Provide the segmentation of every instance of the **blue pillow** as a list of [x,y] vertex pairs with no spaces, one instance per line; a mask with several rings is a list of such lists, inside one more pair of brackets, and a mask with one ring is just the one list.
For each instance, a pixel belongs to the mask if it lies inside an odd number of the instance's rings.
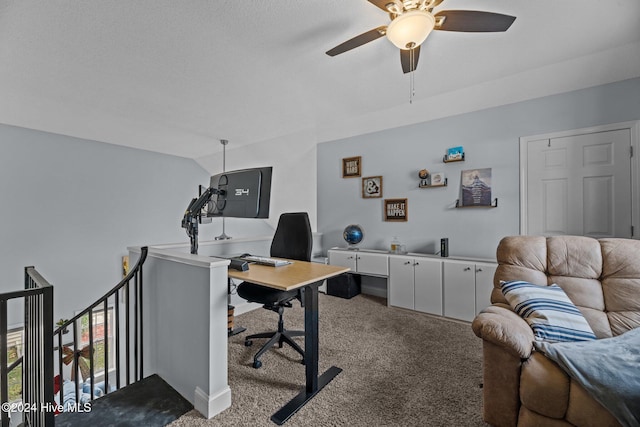
[[583,315],[558,285],[541,286],[522,281],[501,282],[501,290],[511,307],[530,325],[537,340],[553,342],[580,341],[593,340],[597,338]]

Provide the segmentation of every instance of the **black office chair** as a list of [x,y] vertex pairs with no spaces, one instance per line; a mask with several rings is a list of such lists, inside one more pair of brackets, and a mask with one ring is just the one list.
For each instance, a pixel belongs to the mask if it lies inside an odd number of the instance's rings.
[[[263,304],[263,308],[279,313],[278,330],[274,332],[267,332],[250,335],[245,338],[245,346],[251,346],[254,338],[271,338],[255,355],[253,365],[256,369],[261,367],[262,363],[259,359],[264,353],[277,343],[281,349],[285,342],[295,349],[303,358],[302,362],[304,365],[304,351],[292,338],[296,336],[304,336],[304,331],[289,331],[284,328],[283,313],[285,307],[292,307],[292,299],[300,298],[299,290],[283,291],[248,282],[242,282],[237,289],[238,296],[249,301]],[[312,234],[309,219],[306,211],[297,213],[285,213],[280,216],[276,231],[271,245],[270,256],[295,260],[310,261],[312,248]]]

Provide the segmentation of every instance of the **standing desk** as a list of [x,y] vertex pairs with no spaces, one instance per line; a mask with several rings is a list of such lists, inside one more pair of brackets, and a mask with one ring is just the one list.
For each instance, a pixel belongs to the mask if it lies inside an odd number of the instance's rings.
[[343,370],[333,366],[319,376],[318,371],[319,348],[318,339],[319,332],[318,323],[319,316],[318,309],[318,287],[323,280],[349,271],[349,267],[335,266],[302,261],[292,260],[292,264],[278,267],[251,264],[249,270],[243,272],[229,269],[228,273],[229,277],[281,290],[292,290],[299,289],[304,307],[305,353],[305,372],[306,388],[279,410],[271,417],[272,421],[279,425],[284,423],[301,408],[338,374]]

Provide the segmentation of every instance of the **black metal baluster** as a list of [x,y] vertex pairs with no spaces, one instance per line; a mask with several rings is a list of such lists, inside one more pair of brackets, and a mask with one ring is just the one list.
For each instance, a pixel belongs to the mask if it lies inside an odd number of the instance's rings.
[[126,370],[126,385],[130,385],[130,322],[130,318],[129,289],[129,281],[127,281],[125,287],[125,330],[126,340],[125,344],[126,348],[125,356]]
[[105,299],[103,307],[103,311],[104,315],[103,320],[103,327],[104,349],[104,376],[105,390],[105,394],[107,394],[109,389],[109,320],[108,315],[109,315],[107,299]]
[[[8,380],[7,357],[8,348],[7,347],[7,301],[3,298],[0,302],[0,373],[0,402],[8,402]],[[0,414],[1,423],[2,427],[9,427],[9,414],[3,410]]]
[[[90,399],[94,401],[94,386],[93,388],[94,380],[94,362],[93,364],[94,356],[94,352],[93,319],[93,310],[89,308],[88,314],[89,342],[88,346],[89,350],[89,368],[90,390]],[[86,382],[85,377],[82,381]]]
[[114,336],[116,352],[115,350],[115,359],[116,385],[116,389],[120,389],[120,332],[120,323],[119,298],[120,298],[118,289],[115,293],[115,301],[114,305],[115,309],[115,332]]

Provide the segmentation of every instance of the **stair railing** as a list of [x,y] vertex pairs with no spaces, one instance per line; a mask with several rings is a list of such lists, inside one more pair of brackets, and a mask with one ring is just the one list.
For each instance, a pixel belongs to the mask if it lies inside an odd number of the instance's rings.
[[[25,267],[25,290],[0,294],[0,400],[2,407],[0,414],[1,427],[9,427],[9,414],[11,407],[9,400],[9,374],[19,366],[22,366],[22,401],[14,403],[16,411],[11,412],[20,413],[25,426],[49,426],[54,424],[54,411],[46,409],[53,408],[53,352],[53,287],[32,267]],[[24,354],[8,366],[8,302],[17,298],[24,298]]]
[[[80,409],[82,389],[78,374],[82,374],[84,385],[88,380],[90,401],[96,397],[96,369],[104,368],[101,390],[106,394],[137,381],[143,379],[143,306],[142,302],[143,290],[143,264],[147,258],[148,247],[142,247],[138,261],[128,274],[113,288],[102,297],[71,319],[61,322],[53,333],[53,343],[57,346],[52,350],[57,352],[57,366],[59,374],[59,403],[65,406],[64,385],[64,365],[71,364],[70,380],[74,383],[75,401],[74,405],[70,410]],[[94,315],[102,316],[102,322],[94,326]],[[73,340],[69,341],[62,337],[70,332]]]

